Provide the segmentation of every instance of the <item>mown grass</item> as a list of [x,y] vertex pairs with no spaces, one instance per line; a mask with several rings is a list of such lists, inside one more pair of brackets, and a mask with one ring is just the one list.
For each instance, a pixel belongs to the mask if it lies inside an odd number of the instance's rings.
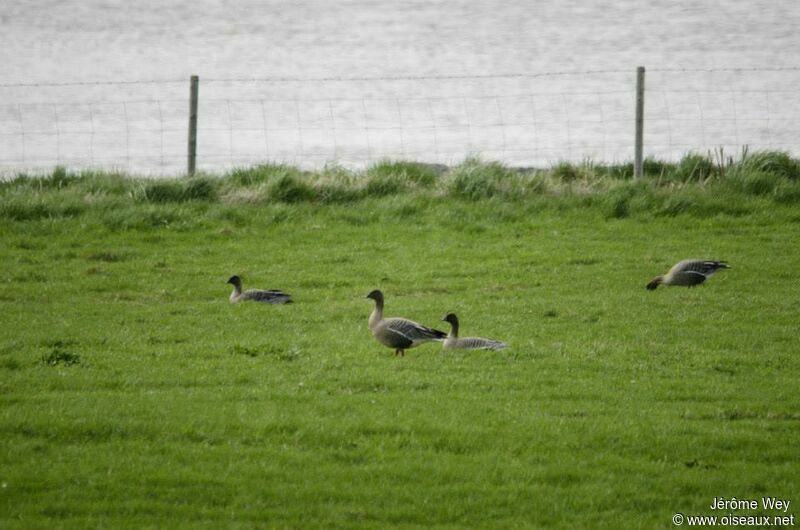
[[[707,514],[713,497],[796,499],[799,482],[796,450],[800,428],[797,262],[800,219],[797,161],[780,153],[749,153],[737,160],[691,155],[678,164],[648,163],[651,173],[641,182],[631,181],[627,166],[558,165],[548,170],[520,171],[473,159],[451,169],[388,161],[359,174],[333,167],[312,175],[284,165],[242,169],[221,177],[150,181],[109,174],[73,174],[60,169],[48,178],[22,178],[0,185],[0,237],[3,286],[0,301],[0,526],[7,528],[277,527],[304,528],[466,527],[667,528],[674,513]],[[374,287],[386,292],[388,312],[436,326],[445,312],[458,312],[464,333],[507,340],[506,351],[443,353],[437,345],[424,345],[399,358],[373,341],[365,325],[372,303],[363,297]],[[733,267],[700,288],[645,291],[645,282],[685,256],[727,259]],[[241,273],[247,287],[280,288],[294,294],[293,306],[229,305],[226,278]]]

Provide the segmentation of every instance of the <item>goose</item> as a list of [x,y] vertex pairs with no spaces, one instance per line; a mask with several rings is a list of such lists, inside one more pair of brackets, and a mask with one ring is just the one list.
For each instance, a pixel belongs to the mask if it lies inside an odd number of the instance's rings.
[[404,356],[404,350],[415,347],[423,343],[431,341],[442,341],[447,336],[444,332],[424,326],[413,321],[403,318],[383,318],[384,294],[379,290],[373,290],[366,297],[375,301],[375,306],[368,320],[369,327],[376,340],[385,346],[395,349],[395,355]]
[[451,330],[443,342],[443,349],[473,349],[496,350],[500,350],[508,346],[506,342],[478,337],[468,337],[458,338],[459,322],[455,313],[449,313],[442,318],[442,321],[450,322]]
[[668,286],[683,286],[692,287],[701,284],[719,270],[731,268],[726,262],[714,260],[687,259],[679,262],[670,269],[667,274],[657,276],[646,285],[648,290],[654,290],[661,284]]
[[250,289],[242,292],[242,284],[240,276],[234,275],[229,278],[227,283],[233,285],[233,291],[230,296],[230,302],[235,303],[242,301],[255,301],[273,304],[280,304],[293,303],[290,295],[279,290],[266,290]]

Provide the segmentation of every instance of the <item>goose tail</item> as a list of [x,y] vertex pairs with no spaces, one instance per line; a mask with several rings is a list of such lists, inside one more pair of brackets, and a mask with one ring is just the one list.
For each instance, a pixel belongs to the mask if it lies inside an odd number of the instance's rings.
[[447,337],[447,333],[441,331],[433,328],[425,328],[426,330],[425,334],[425,338],[430,339],[429,340],[441,342]]

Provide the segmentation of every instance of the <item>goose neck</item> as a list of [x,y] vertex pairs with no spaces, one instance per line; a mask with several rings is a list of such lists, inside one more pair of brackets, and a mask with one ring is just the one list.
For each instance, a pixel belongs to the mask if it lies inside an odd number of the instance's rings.
[[458,337],[459,329],[459,322],[456,320],[452,320],[454,321],[450,321],[451,327],[451,329],[448,335],[448,337],[456,338]]
[[369,327],[374,329],[383,318],[383,300],[376,300],[374,308],[369,318]]
[[238,300],[241,296],[242,294],[241,285],[237,284],[234,284],[232,294],[231,292],[230,299],[233,301]]

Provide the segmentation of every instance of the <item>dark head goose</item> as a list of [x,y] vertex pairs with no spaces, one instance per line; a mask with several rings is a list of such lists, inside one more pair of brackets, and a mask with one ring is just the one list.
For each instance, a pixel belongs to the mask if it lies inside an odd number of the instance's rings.
[[679,262],[672,267],[666,274],[657,276],[650,281],[646,286],[648,290],[655,290],[659,285],[672,286],[682,286],[691,287],[702,284],[718,270],[730,268],[726,262],[713,260],[688,259]]
[[404,355],[404,350],[415,347],[428,341],[441,341],[447,336],[444,332],[424,326],[413,321],[403,318],[383,318],[384,295],[380,290],[373,290],[366,296],[376,302],[368,322],[370,330],[377,341],[386,346],[395,350],[395,355]]
[[233,291],[230,296],[230,302],[234,303],[242,301],[254,301],[273,304],[280,304],[293,303],[290,295],[279,290],[266,290],[250,289],[243,292],[241,278],[235,274],[229,278],[227,283],[233,285]]
[[506,342],[478,337],[468,337],[458,338],[459,324],[457,316],[453,313],[449,313],[441,319],[451,324],[451,331],[443,342],[443,349],[473,349],[496,350],[500,350],[508,346]]

